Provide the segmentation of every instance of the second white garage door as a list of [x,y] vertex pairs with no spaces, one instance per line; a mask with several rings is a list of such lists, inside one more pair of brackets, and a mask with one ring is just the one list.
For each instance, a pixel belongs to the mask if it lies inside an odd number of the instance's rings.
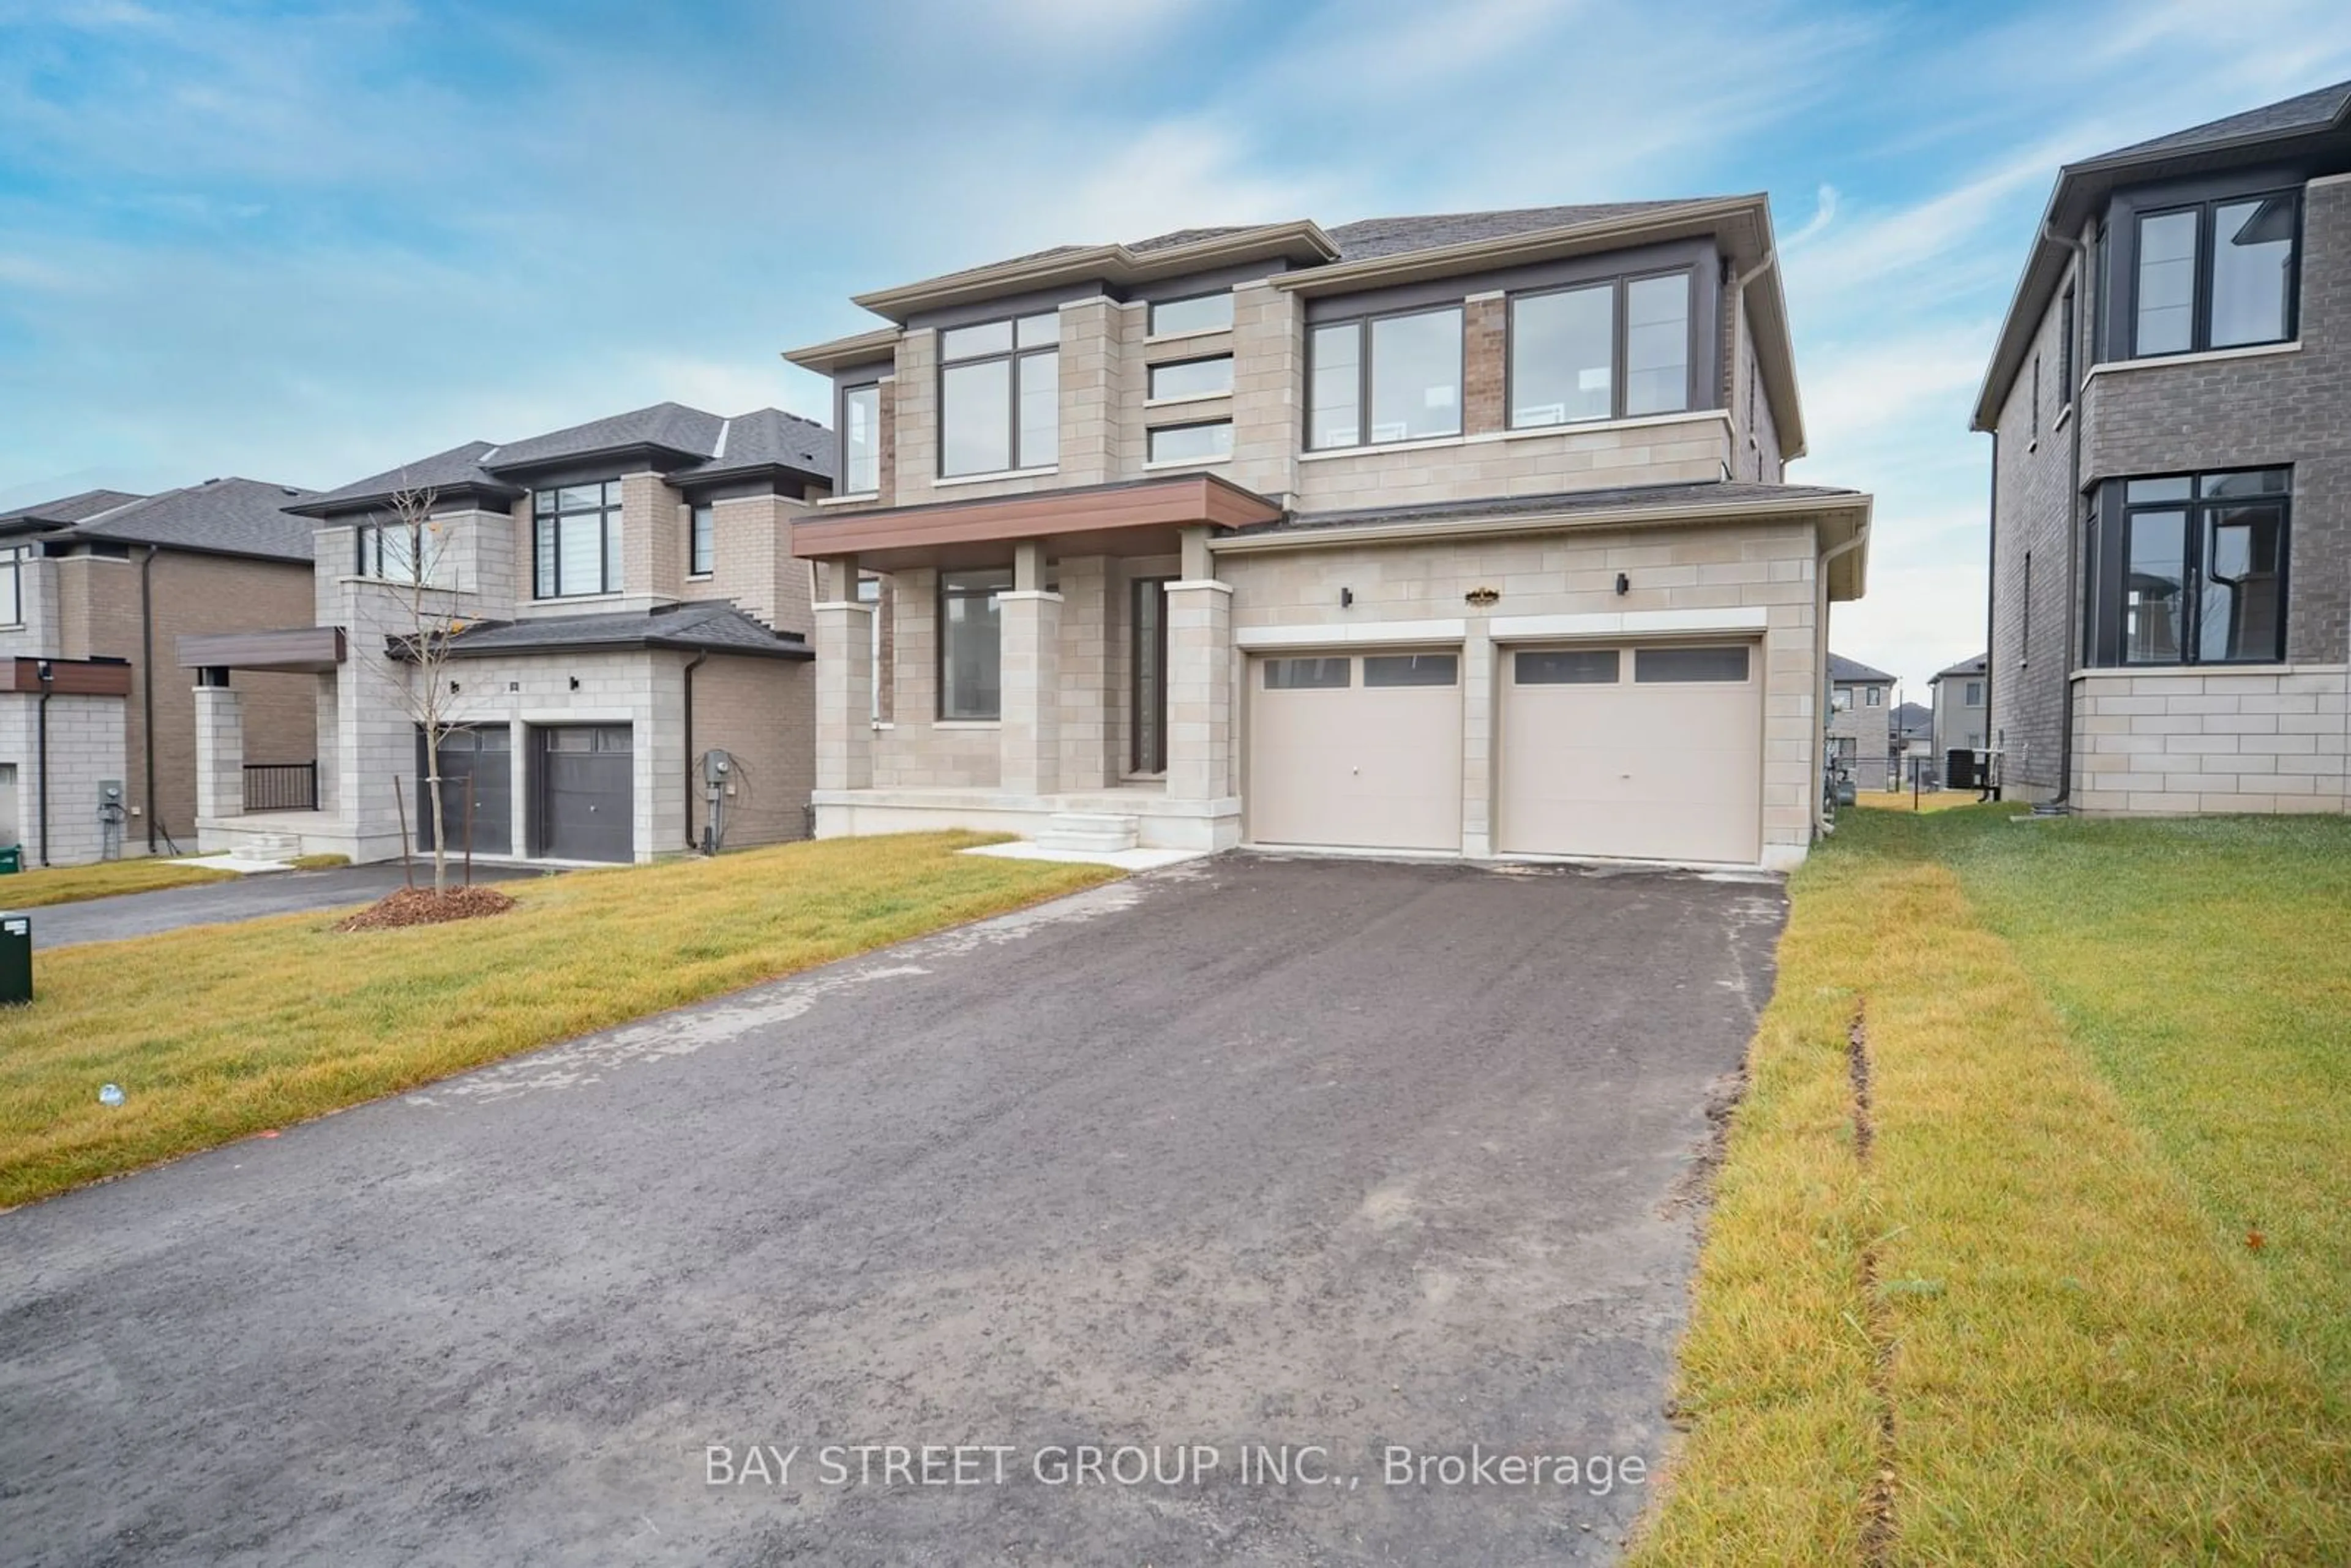
[[1461,684],[1458,652],[1259,658],[1250,666],[1251,722],[1246,808],[1250,839],[1264,844],[1458,851],[1460,846],[1462,751]]
[[1498,848],[1512,852],[1753,864],[1761,853],[1762,684],[1760,649],[1750,643],[1705,645],[1498,649],[1501,716]]

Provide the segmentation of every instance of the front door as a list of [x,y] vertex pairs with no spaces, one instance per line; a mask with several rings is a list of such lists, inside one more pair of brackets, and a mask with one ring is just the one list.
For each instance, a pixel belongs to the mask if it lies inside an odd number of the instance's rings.
[[1165,774],[1166,764],[1167,643],[1166,587],[1169,578],[1138,579],[1132,583],[1130,665],[1132,673],[1130,772],[1145,775]]

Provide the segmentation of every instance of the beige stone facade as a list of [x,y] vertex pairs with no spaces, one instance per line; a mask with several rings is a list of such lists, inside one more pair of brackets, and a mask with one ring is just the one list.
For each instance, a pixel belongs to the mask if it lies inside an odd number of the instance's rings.
[[2342,812],[2351,806],[2351,698],[2346,697],[2346,667],[2336,664],[2150,672],[2146,670],[2083,671],[2073,677],[2076,725],[2073,796],[2081,810],[2094,813],[2179,815],[2205,812]]

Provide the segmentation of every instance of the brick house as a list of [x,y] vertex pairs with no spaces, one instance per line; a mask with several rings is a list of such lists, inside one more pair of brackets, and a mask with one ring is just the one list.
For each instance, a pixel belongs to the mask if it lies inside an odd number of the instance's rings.
[[2345,810],[2351,729],[2351,82],[2067,165],[2060,173],[1976,405],[1972,427],[1994,436],[1989,730],[2010,791],[2098,814]]
[[[263,633],[181,638],[176,657],[195,674],[205,747],[199,821],[204,845],[343,853],[363,862],[399,855],[404,835],[428,845],[436,831],[486,856],[559,862],[648,861],[658,854],[804,838],[813,766],[809,570],[789,549],[791,523],[830,489],[833,442],[824,427],[768,408],[729,419],[670,402],[514,443],[471,443],[295,503],[314,558],[302,613]],[[319,769],[315,809],[249,811],[231,786],[253,733],[237,685],[256,671],[298,674],[316,692]],[[414,632],[419,581],[433,611],[465,622],[451,646],[449,714],[458,727],[441,749],[444,822],[429,816],[423,734],[404,696],[416,674],[402,651]],[[430,520],[414,528],[398,503],[419,497]]]
[[787,356],[833,381],[841,486],[794,529],[794,549],[820,567],[817,831],[828,835],[965,824],[1071,846],[1275,846],[1469,855],[1562,855],[1781,866],[1802,858],[1819,822],[1826,606],[1863,591],[1870,499],[1782,480],[1804,442],[1767,201],[1748,197],[1186,230],[1130,244],[1067,246],[858,297],[884,325]]
[[[308,492],[245,478],[222,478],[148,497],[100,489],[0,515],[0,844],[23,844],[27,864],[66,865],[120,855],[195,850],[197,799],[195,701],[172,663],[179,636],[259,629],[307,612],[311,583],[309,526],[282,509]],[[306,766],[314,757],[314,691],[308,681],[259,673],[239,682],[256,761]]]
[[1846,773],[1861,789],[1887,788],[1894,749],[1891,717],[1895,676],[1833,653],[1828,655],[1830,700],[1825,729],[1828,766]]

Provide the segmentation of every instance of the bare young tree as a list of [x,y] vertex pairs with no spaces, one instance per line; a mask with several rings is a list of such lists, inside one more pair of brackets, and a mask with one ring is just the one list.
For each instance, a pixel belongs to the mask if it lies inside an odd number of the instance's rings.
[[437,898],[446,892],[447,848],[440,758],[444,739],[458,727],[451,718],[454,693],[446,675],[452,643],[466,623],[455,613],[456,600],[443,567],[448,560],[449,524],[434,517],[434,490],[402,487],[390,497],[390,516],[366,526],[373,532],[361,539],[361,572],[392,584],[399,596],[399,641],[402,653],[389,679],[397,706],[415,726],[423,744],[428,817],[433,831],[434,891]]

